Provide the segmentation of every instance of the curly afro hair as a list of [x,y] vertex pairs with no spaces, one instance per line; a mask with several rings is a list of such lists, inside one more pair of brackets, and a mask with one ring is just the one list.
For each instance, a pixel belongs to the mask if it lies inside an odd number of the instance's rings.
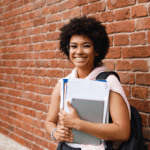
[[105,57],[108,52],[109,46],[109,41],[108,36],[106,32],[105,27],[101,24],[102,23],[98,21],[97,22],[95,18],[83,16],[83,17],[78,18],[74,18],[70,20],[70,23],[63,26],[60,30],[61,32],[59,37],[60,43],[60,49],[69,59],[69,53],[67,49],[67,46],[70,42],[71,37],[76,34],[77,35],[81,35],[86,36],[92,41],[94,45],[94,49],[98,55],[98,56],[95,57],[94,63],[95,67],[103,63],[102,62],[102,61]]

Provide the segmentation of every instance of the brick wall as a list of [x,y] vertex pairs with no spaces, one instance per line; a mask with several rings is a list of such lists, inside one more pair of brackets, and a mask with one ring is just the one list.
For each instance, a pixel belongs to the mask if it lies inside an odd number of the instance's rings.
[[59,43],[58,39],[60,27],[69,21],[70,18],[77,17],[84,15],[96,17],[99,20],[106,26],[107,32],[109,35],[111,47],[107,56],[104,62],[109,69],[117,71],[121,78],[121,82],[130,103],[139,110],[143,120],[143,129],[144,137],[150,142],[150,65],[150,16],[150,0],[0,0],[0,70],[0,132],[4,134],[31,149],[42,150],[45,148],[52,150],[56,149],[57,143],[54,143],[44,129],[44,122],[46,118],[51,99],[52,92],[57,80],[67,75],[74,66],[59,52]]

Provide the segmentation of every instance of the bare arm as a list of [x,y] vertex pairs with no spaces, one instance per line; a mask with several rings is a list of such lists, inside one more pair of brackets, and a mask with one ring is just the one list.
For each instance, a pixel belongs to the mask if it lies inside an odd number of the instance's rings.
[[52,130],[57,127],[57,130],[54,131],[53,136],[56,140],[61,141],[61,142],[64,141],[72,142],[71,134],[71,130],[68,128],[61,125],[57,126],[58,121],[59,117],[58,115],[59,111],[60,103],[60,90],[61,84],[62,83],[58,82],[55,87],[52,94],[50,106],[47,118],[46,117],[45,127],[46,131],[50,134],[51,134]]
[[70,106],[70,107],[72,110],[70,114],[65,113],[62,109],[61,112],[62,113],[59,113],[62,124],[65,124],[63,125],[70,128],[74,128],[83,131],[101,139],[108,140],[112,140],[126,141],[129,139],[130,133],[130,121],[128,109],[122,97],[117,93],[111,91],[109,99],[110,99],[110,113],[112,120],[113,123],[104,124],[100,123],[93,123],[82,120],[77,116],[75,109],[72,109],[74,108]]

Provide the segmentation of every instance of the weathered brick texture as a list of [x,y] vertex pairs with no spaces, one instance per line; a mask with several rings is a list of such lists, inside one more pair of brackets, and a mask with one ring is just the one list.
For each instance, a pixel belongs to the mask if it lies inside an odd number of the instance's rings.
[[150,145],[150,87],[150,30],[150,0],[0,0],[0,86],[0,132],[15,140],[19,143],[33,150],[43,150],[46,148],[52,150],[56,150],[58,142],[54,142],[45,130],[44,124],[51,101],[51,95],[54,87],[59,79],[69,74],[74,67],[74,66],[59,50],[59,41],[58,39],[61,27],[70,21],[68,19],[85,15],[93,17],[102,22],[106,29],[109,36],[110,44],[110,48],[105,60],[102,62],[107,66],[108,70],[115,70],[119,74],[123,88],[130,104],[136,107],[140,112],[142,119],[143,131],[144,137]]

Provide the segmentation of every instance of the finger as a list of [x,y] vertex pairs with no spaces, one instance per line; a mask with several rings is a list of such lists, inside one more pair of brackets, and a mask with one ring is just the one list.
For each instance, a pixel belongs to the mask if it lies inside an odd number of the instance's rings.
[[62,109],[60,109],[60,113],[62,114],[67,113]]
[[70,110],[74,110],[74,109],[69,101],[67,101],[67,105]]
[[63,142],[73,142],[73,138],[68,138],[60,136],[58,137],[58,141]]
[[62,130],[64,130],[68,132],[72,132],[73,131],[69,128],[62,125],[61,125],[58,127]]

